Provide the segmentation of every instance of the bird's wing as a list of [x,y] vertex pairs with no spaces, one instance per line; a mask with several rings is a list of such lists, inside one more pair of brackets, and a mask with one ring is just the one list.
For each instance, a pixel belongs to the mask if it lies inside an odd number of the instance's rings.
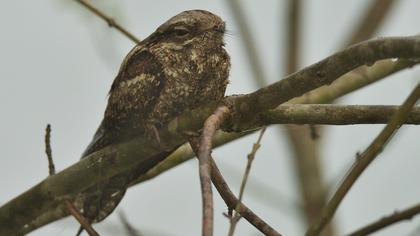
[[[140,46],[134,48],[129,54],[122,64],[119,72],[110,89],[108,103],[103,119],[92,140],[82,155],[82,158],[109,145],[119,143],[130,138],[134,135],[141,135],[142,127],[148,115],[152,110],[158,99],[165,83],[165,79],[162,66],[152,53]],[[85,191],[85,199],[83,203],[83,215],[91,222],[95,222],[100,221],[107,217],[116,207],[123,197],[129,182],[155,165],[167,156],[170,152],[163,152],[133,167],[131,171],[118,174],[108,180]]]
[[92,140],[82,155],[82,158],[108,145],[118,143],[138,134],[141,130],[141,126],[155,105],[164,86],[165,82],[165,78],[161,64],[151,52],[138,46],[131,51],[123,63],[119,72],[111,87],[109,94],[108,103],[103,119]]

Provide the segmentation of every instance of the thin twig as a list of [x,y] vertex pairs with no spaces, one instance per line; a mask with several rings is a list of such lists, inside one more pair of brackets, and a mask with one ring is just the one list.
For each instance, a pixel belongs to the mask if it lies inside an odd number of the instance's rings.
[[64,202],[68,211],[81,225],[86,232],[91,236],[99,236],[99,235],[93,228],[89,222],[81,215],[79,211],[69,200],[65,200]]
[[319,235],[324,228],[332,218],[338,207],[350,189],[358,178],[369,165],[385,147],[398,129],[404,122],[407,118],[410,111],[420,97],[420,85],[419,83],[390,121],[364,152],[357,159],[350,171],[333,196],[321,213],[320,217],[310,226],[306,234],[308,236],[314,236]]
[[139,39],[123,27],[119,24],[112,18],[108,16],[97,8],[85,0],[74,0],[84,6],[88,9],[93,13],[105,21],[106,21],[110,28],[111,27],[112,27],[116,29],[131,40],[132,41],[137,44],[140,43],[141,40]]
[[48,162],[49,174],[50,176],[55,174],[55,168],[52,156],[52,151],[50,142],[51,138],[51,125],[49,124],[47,124],[45,136],[45,152],[47,156]]
[[409,220],[416,215],[420,213],[420,203],[409,208],[405,209],[401,211],[397,211],[392,214],[388,216],[383,217],[380,219],[353,232],[353,233],[349,234],[349,236],[358,236],[369,235],[379,230],[404,220]]
[[128,236],[141,236],[142,234],[134,227],[132,225],[128,220],[125,215],[122,211],[119,211],[119,217],[126,231]]
[[250,173],[251,167],[257,151],[260,147],[261,140],[266,130],[266,127],[263,127],[260,132],[259,136],[256,143],[254,143],[252,149],[251,153],[248,154],[247,159],[248,160],[241,184],[240,189],[238,203],[234,209],[235,209],[235,213],[234,214],[230,219],[230,226],[228,236],[233,236],[237,224],[241,217],[238,213],[240,207],[240,203],[242,202],[244,192],[247,181]]
[[235,209],[235,207],[239,205],[238,209],[238,213],[261,232],[265,235],[274,236],[281,236],[281,234],[279,233],[267,223],[250,210],[247,206],[240,202],[235,196],[230,189],[213,159],[211,159],[212,170],[211,175],[212,173],[212,181],[221,196],[225,202],[229,209]]
[[[98,235],[99,235],[92,227],[90,223],[84,218],[76,208],[73,203],[66,199],[64,202],[68,212],[78,221],[79,221],[83,229],[87,231],[89,235],[93,236]],[[50,145],[51,139],[51,125],[47,124],[45,136],[45,150],[48,160],[49,174],[50,176],[55,175],[55,167],[53,162],[51,144]]]
[[208,236],[213,235],[213,200],[211,184],[211,167],[210,162],[212,146],[212,141],[216,131],[224,120],[229,110],[226,106],[222,106],[217,108],[215,112],[205,121],[200,139],[198,148],[199,170],[201,186],[202,194],[203,207],[202,236]]

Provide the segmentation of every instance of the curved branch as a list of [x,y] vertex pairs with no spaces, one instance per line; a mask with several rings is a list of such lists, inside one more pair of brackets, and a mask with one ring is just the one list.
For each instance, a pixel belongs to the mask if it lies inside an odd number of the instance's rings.
[[410,220],[416,215],[420,213],[420,203],[409,208],[405,209],[401,211],[397,211],[390,215],[382,218],[354,232],[349,234],[349,236],[357,236],[368,235],[393,224],[405,220]]
[[265,222],[254,213],[236,198],[235,196],[229,188],[227,184],[216,165],[213,159],[211,159],[211,168],[212,180],[216,188],[227,205],[230,209],[234,209],[238,206],[238,213],[259,230],[266,235],[275,236],[281,236],[281,234],[279,233],[268,224]]
[[199,169],[200,179],[202,194],[203,214],[202,225],[202,236],[209,236],[213,235],[213,199],[211,183],[211,165],[210,161],[211,159],[212,141],[216,131],[219,129],[220,125],[225,119],[226,115],[229,111],[226,106],[222,106],[217,108],[215,112],[205,121],[203,129],[198,145],[197,155],[199,160]]

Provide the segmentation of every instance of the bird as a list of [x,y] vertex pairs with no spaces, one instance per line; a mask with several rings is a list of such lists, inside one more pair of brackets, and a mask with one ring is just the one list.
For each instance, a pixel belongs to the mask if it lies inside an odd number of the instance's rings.
[[[230,58],[225,48],[224,36],[226,31],[225,22],[218,16],[206,10],[186,10],[174,16],[161,25],[149,36],[136,45],[123,60],[117,75],[112,84],[108,96],[108,101],[104,117],[91,142],[82,155],[83,159],[109,145],[121,143],[137,137],[144,137],[159,142],[159,135],[157,131],[182,113],[208,103],[222,100],[229,82]],[[157,164],[169,155],[172,151],[166,151],[149,158],[150,161],[136,165],[128,171],[116,175],[105,181],[95,185],[82,193],[81,212],[88,222],[95,223],[104,220],[117,206],[122,199],[131,181]]]

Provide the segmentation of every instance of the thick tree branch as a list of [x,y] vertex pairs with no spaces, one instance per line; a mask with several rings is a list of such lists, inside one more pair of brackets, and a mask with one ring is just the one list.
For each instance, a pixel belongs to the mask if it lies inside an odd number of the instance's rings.
[[[309,105],[301,104],[296,104],[294,105],[282,105],[273,110],[262,113],[261,117],[261,126],[267,124],[309,124],[332,125],[343,125],[366,124],[387,124],[390,120],[392,116],[399,108],[399,106],[373,105],[340,105],[318,104]],[[404,124],[420,124],[420,108],[415,106],[408,115],[408,117]]]
[[232,114],[236,123],[231,123],[226,128],[233,130],[243,130],[247,128],[248,123],[256,119],[259,113],[265,110],[272,109],[281,104],[293,98],[301,95],[309,91],[324,85],[330,84],[342,75],[362,65],[371,64],[378,60],[389,58],[403,58],[407,59],[414,58],[418,58],[420,54],[420,36],[413,36],[411,37],[396,37],[384,38],[366,41],[347,48],[317,63],[303,69],[286,77],[280,81],[246,95],[230,97]]
[[318,219],[310,226],[306,234],[308,236],[315,236],[320,234],[324,228],[332,218],[338,207],[350,189],[358,178],[369,165],[385,147],[394,134],[407,118],[410,111],[420,97],[420,85],[419,83],[410,95],[394,115],[388,124],[361,155],[357,157],[357,161],[353,166],[348,174],[322,212]]
[[359,89],[388,77],[401,70],[409,68],[419,63],[419,60],[398,59],[398,60],[387,59],[376,62],[372,67],[363,66],[364,70],[354,70],[342,76],[329,85],[325,85],[308,92],[301,96],[291,99],[286,103],[299,104],[314,104],[329,103],[338,98]]
[[[189,144],[184,144],[173,153],[167,158],[132,182],[129,186],[133,186],[140,183],[153,178],[170,169],[191,159],[195,157],[195,154],[191,148]],[[230,133],[224,132],[219,130],[215,135],[213,142],[213,147],[219,147],[234,140],[252,133],[253,132]]]
[[[299,104],[293,105],[282,105],[273,110],[267,111],[261,115],[262,123],[266,125],[273,124],[308,124],[341,125],[364,124],[386,124],[399,107],[397,106],[381,106],[376,105],[372,106],[358,105],[303,105]],[[131,184],[131,186],[150,179],[194,157],[194,153],[189,145],[184,145],[166,159],[141,176]],[[213,141],[213,146],[218,147],[251,133],[252,132],[232,133],[218,132]],[[420,108],[414,107],[410,113],[404,124],[420,125]]]
[[[49,177],[26,192],[7,203],[0,208],[0,224],[7,226],[0,229],[0,234],[12,234],[29,232],[47,222],[44,220],[53,220],[44,214],[49,211],[55,211],[65,197],[75,197],[79,193],[97,182],[111,177],[126,170],[135,164],[146,162],[155,155],[165,151],[169,151],[175,147],[184,143],[187,138],[183,133],[170,132],[174,130],[173,123],[168,131],[164,129],[160,131],[161,142],[159,146],[141,137],[128,142],[107,147],[78,162],[53,176]],[[370,64],[377,60],[388,58],[418,58],[420,54],[420,38],[416,37],[394,38],[386,38],[368,41],[348,48],[329,57],[322,61],[293,74],[278,82],[250,94],[239,96],[232,96],[227,99],[230,108],[233,112],[224,126],[230,129],[241,131],[247,130],[264,111],[274,108],[292,98],[319,87],[330,83],[343,74],[363,64]],[[214,105],[201,109],[209,111],[206,115],[192,116],[188,129],[197,130],[201,128],[203,122],[216,106]],[[99,168],[104,174],[99,177],[96,173]],[[38,217],[42,218],[44,222],[38,221]]]

